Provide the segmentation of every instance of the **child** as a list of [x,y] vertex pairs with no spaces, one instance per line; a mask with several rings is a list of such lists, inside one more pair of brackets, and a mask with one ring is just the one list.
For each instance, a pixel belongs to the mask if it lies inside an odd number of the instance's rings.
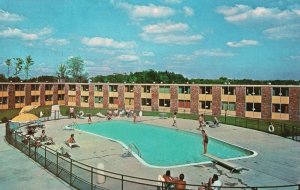
[[173,125],[171,126],[176,127],[177,127],[177,120],[176,122],[177,118],[176,119],[177,112],[174,112],[173,117]]

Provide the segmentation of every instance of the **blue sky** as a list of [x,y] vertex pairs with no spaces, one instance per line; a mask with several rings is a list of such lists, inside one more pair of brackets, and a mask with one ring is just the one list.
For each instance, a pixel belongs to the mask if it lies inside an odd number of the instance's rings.
[[30,74],[31,76],[44,75],[54,75],[59,64],[65,63],[67,59],[73,56],[79,56],[85,60],[86,69],[90,76],[139,71],[148,69],[173,71],[190,78],[218,78],[222,76],[234,79],[248,78],[269,80],[278,79],[285,79],[300,80],[300,2],[296,0],[269,0],[259,1],[241,0],[237,1],[229,0],[224,1],[206,0],[73,0],[52,1],[48,0],[28,0],[24,1],[14,0],[0,0],[0,73],[7,74],[7,67],[3,62],[8,58],[32,56],[35,63]]

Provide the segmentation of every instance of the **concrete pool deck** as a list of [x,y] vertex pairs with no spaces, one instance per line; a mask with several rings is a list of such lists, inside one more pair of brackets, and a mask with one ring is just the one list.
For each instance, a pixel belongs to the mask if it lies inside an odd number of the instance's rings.
[[[232,173],[228,170],[218,165],[210,164],[172,168],[170,169],[172,176],[177,176],[181,173],[185,173],[185,180],[190,184],[200,184],[207,181],[213,174],[218,174],[224,186],[246,186],[291,185],[300,184],[300,146],[299,142],[294,141],[274,135],[253,130],[221,124],[220,128],[213,128],[205,127],[209,136],[255,151],[259,154],[254,157],[229,161],[245,168],[241,173]],[[54,149],[61,144],[69,137],[71,133],[75,133],[75,139],[80,143],[81,147],[70,149],[73,159],[95,167],[100,163],[104,163],[104,169],[114,172],[124,174],[156,180],[158,175],[165,173],[166,168],[150,168],[142,164],[134,157],[124,157],[125,149],[118,143],[79,131],[69,131],[63,130],[63,127],[73,122],[79,123],[87,123],[87,119],[64,119],[45,122],[45,126],[46,134],[54,138],[56,145],[49,145]],[[9,150],[1,145],[0,149],[1,153],[1,165],[7,165],[2,161],[8,156],[10,159],[17,158],[22,164],[15,166],[21,170],[24,166],[24,169],[33,167],[47,173],[42,167],[32,161],[25,155],[12,147],[7,145]],[[179,129],[196,133],[200,133],[196,129],[198,125],[197,121],[191,120],[177,119]],[[8,185],[10,181],[8,179],[12,176],[21,176],[21,174],[10,171],[14,167],[1,167],[0,172],[0,187],[4,184]],[[160,119],[157,117],[143,117],[143,122],[166,127],[172,126],[172,119]],[[59,180],[52,179],[64,187],[58,189],[71,189]],[[106,119],[93,117],[93,122],[102,121]],[[44,174],[49,177],[56,178],[51,174]],[[298,187],[288,187],[287,189],[298,189]],[[4,130],[1,130],[1,136],[4,136]],[[46,189],[52,189],[44,183]],[[12,187],[7,189],[17,189]]]

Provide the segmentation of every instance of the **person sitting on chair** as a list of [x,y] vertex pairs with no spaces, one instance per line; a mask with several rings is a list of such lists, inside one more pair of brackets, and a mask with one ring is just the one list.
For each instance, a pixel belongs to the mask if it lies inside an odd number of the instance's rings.
[[40,141],[42,142],[46,142],[46,144],[54,144],[54,142],[52,138],[51,137],[47,137],[45,133],[45,129],[44,131],[43,129],[40,137]]
[[71,134],[70,138],[66,141],[67,145],[72,148],[73,147],[80,147],[78,143],[75,141],[74,134]]
[[219,122],[216,116],[215,116],[213,121],[214,125],[218,126],[219,124]]

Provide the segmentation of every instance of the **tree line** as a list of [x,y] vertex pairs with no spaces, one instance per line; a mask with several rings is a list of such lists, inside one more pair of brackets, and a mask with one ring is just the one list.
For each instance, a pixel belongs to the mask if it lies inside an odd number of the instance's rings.
[[[22,58],[7,59],[5,63],[7,66],[7,78],[2,74],[0,74],[0,81],[5,82],[10,81],[17,82],[21,81],[19,74],[24,70],[26,78],[23,82],[55,82],[59,81],[64,82],[77,82],[84,83],[88,82],[115,83],[148,83],[181,84],[216,84],[255,85],[265,85],[269,84],[276,85],[300,85],[300,81],[290,80],[264,80],[242,79],[232,79],[225,77],[221,77],[218,79],[206,79],[192,78],[190,79],[180,74],[168,71],[156,71],[152,69],[148,70],[135,72],[125,73],[116,73],[105,75],[98,75],[91,78],[85,68],[86,66],[84,60],[80,57],[72,57],[68,59],[65,63],[61,63],[58,68],[54,75],[44,76],[40,76],[28,78],[30,69],[34,62],[31,57],[32,56],[27,56],[24,62]],[[13,65],[13,77],[10,76],[11,68]]]

